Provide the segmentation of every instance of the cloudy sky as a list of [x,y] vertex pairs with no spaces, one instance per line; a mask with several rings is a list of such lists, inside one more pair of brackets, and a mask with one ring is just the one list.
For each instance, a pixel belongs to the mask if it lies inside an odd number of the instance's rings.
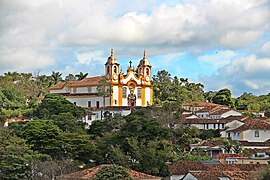
[[164,69],[170,72],[173,76],[186,77],[195,82],[202,82],[205,86],[205,90],[218,90],[225,87],[230,88],[236,97],[246,91],[257,95],[270,93],[270,0],[145,0],[0,0],[0,75],[8,71],[33,72],[40,70],[42,74],[49,74],[53,71],[59,71],[66,75],[70,73],[88,72],[90,76],[103,74],[105,62],[110,53],[110,49],[114,47],[116,56],[124,71],[131,59],[136,66],[142,57],[144,48],[153,67],[153,73]]

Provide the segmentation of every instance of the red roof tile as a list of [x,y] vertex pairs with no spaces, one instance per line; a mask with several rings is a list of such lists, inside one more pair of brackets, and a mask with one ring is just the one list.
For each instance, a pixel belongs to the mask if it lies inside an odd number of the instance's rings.
[[68,83],[68,87],[75,87],[86,86],[90,86],[99,85],[100,81],[104,76],[98,76],[94,77],[86,78],[80,81],[73,81]]
[[201,162],[197,161],[179,161],[179,162],[168,164],[171,171],[171,174],[177,175],[181,175],[182,173],[182,175],[188,173],[189,171],[193,171],[206,170],[208,169],[206,165]]
[[235,129],[230,130],[228,131],[239,132],[244,131],[252,129],[257,130],[270,130],[270,124],[261,120],[246,120],[244,124],[239,127]]
[[219,159],[234,158],[239,157],[243,158],[244,157],[248,157],[242,154],[227,154],[223,153],[225,154],[219,154],[212,157],[215,159]]
[[[91,179],[95,177],[96,173],[98,173],[101,168],[108,166],[114,166],[111,164],[105,164],[101,165],[87,169],[80,171],[72,173],[59,176],[60,179],[68,179],[72,180],[79,179]],[[160,177],[150,175],[140,172],[133,170],[127,170],[127,172],[131,178],[138,179],[149,179],[147,180],[154,179],[160,179]]]
[[210,107],[213,106],[211,107],[219,106],[219,104],[212,103],[203,101],[195,101],[193,102],[187,102],[183,104],[183,106],[187,106],[198,107]]
[[68,83],[66,82],[58,82],[58,83],[53,85],[48,89],[51,90],[56,90],[61,89]]

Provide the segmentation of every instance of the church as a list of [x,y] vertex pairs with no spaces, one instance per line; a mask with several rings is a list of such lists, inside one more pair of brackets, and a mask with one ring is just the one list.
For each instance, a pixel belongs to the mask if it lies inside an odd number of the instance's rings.
[[153,104],[153,88],[151,78],[151,66],[149,61],[146,56],[145,50],[142,58],[136,68],[132,66],[132,61],[129,62],[129,66],[126,73],[123,72],[115,56],[113,48],[104,66],[105,76],[99,76],[87,78],[77,81],[60,82],[50,87],[49,89],[51,94],[60,94],[66,97],[71,102],[79,106],[87,108],[89,113],[87,119],[90,121],[98,119],[102,119],[104,112],[109,112],[113,114],[118,113],[125,115],[130,114],[132,107],[145,107]]

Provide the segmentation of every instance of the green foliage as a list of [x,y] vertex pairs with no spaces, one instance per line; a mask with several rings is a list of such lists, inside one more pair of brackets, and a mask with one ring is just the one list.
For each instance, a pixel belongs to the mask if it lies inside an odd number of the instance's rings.
[[118,179],[125,180],[131,180],[127,171],[128,170],[120,166],[115,165],[111,165],[109,166],[105,166],[100,169],[96,174],[96,178],[95,176],[94,180],[120,180]]
[[81,72],[78,74],[74,76],[78,79],[76,80],[81,80],[85,79],[88,75],[88,73],[85,73],[85,74],[82,72]]
[[204,129],[205,130],[201,130],[199,137],[200,138],[204,140],[215,138],[217,138],[221,136],[220,133],[220,131],[219,130],[209,129],[208,130]]
[[244,92],[241,96],[236,99],[235,104],[237,109],[242,110],[250,110],[265,111],[270,110],[270,94],[258,96],[253,95],[252,93],[248,93]]
[[158,104],[167,100],[168,101],[174,101],[181,102],[186,101],[203,100],[204,98],[204,93],[203,89],[204,87],[202,84],[198,83],[190,83],[186,77],[186,79],[177,77],[171,78],[171,77],[170,73],[164,70],[160,71],[158,71],[157,75],[154,75],[153,78],[154,101]]
[[59,137],[62,132],[58,127],[58,126],[54,125],[52,121],[46,120],[33,120],[26,124],[24,128],[22,133],[22,137],[26,139],[27,143],[31,145],[33,150],[38,151],[42,153],[50,155],[53,157],[58,157],[62,155],[63,154],[62,143],[61,139],[59,139]]
[[66,113],[70,112],[71,113],[73,117],[78,118],[76,119],[83,117],[86,113],[84,109],[75,105],[69,101],[64,97],[60,95],[54,94],[48,94],[36,108],[33,114],[35,116],[41,119],[46,119],[51,118],[52,115],[58,115],[62,113]]
[[31,150],[29,146],[25,143],[25,140],[18,137],[14,135],[9,131],[5,129],[0,129],[0,167],[1,171],[0,175],[0,179],[15,179],[13,180],[20,179],[25,179],[31,175],[31,167],[35,159],[39,158],[39,154],[36,153]]
[[58,126],[61,130],[65,132],[78,133],[85,133],[85,123],[83,123],[75,118],[74,117],[71,112],[67,112],[65,113],[61,113],[58,115],[53,115],[51,116],[51,120],[53,120],[53,123]]
[[234,100],[232,98],[231,91],[228,89],[222,89],[216,93],[213,97],[212,99],[213,103],[224,105],[231,107],[235,107],[234,102]]

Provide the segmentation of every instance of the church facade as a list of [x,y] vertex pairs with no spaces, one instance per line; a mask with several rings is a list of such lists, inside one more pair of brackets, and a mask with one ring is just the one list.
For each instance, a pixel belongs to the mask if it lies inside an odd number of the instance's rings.
[[[110,55],[107,60],[105,64],[105,75],[87,78],[79,81],[60,82],[50,87],[50,93],[63,95],[71,102],[79,106],[88,108],[94,114],[100,110],[115,110],[122,111],[125,109],[130,109],[130,107],[144,107],[149,106],[153,104],[153,88],[151,80],[151,69],[152,67],[149,62],[144,51],[143,58],[139,62],[136,68],[132,66],[131,60],[126,74],[122,71],[112,48]],[[95,119],[99,119],[103,118],[101,113],[99,118],[98,113]]]

